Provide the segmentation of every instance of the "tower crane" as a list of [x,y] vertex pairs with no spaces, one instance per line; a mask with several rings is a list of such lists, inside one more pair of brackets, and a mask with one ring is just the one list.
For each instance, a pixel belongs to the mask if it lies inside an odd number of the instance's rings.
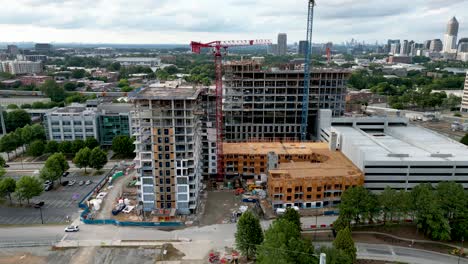
[[304,76],[304,88],[302,106],[302,119],[300,132],[301,134],[301,140],[303,141],[307,140],[308,115],[309,103],[310,76],[311,60],[312,39],[313,23],[315,0],[308,0],[308,9],[307,28],[306,39],[307,43],[305,55]]
[[214,41],[206,43],[196,42],[192,41],[190,45],[193,53],[200,54],[203,47],[204,48],[212,48],[214,58],[216,81],[215,79],[216,87],[215,93],[216,103],[216,135],[217,157],[217,181],[221,181],[224,179],[223,160],[223,124],[222,101],[223,92],[222,71],[222,57],[229,47],[237,47],[259,45],[271,45],[271,40],[239,40],[237,41]]

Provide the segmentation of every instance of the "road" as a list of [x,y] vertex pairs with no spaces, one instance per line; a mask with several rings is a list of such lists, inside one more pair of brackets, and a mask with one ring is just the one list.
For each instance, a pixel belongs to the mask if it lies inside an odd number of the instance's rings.
[[[29,163],[23,162],[25,163],[17,162],[8,162],[7,164],[11,167],[5,168],[7,172],[32,172],[36,170],[40,170],[44,166],[44,162],[27,162]],[[119,162],[115,161],[109,161],[104,167],[105,169],[109,169]],[[71,171],[81,170],[75,166],[76,165],[69,161],[70,171]]]
[[[130,227],[118,227],[110,225],[95,226],[93,225],[80,225],[80,232],[65,234],[63,230],[64,226],[44,226],[0,228],[1,240],[0,245],[15,242],[21,243],[35,241],[41,241],[62,240],[72,242],[74,241],[84,246],[88,243],[92,243],[96,244],[96,241],[141,240],[174,240],[190,238],[195,248],[201,245],[218,249],[222,249],[226,246],[230,247],[235,243],[234,234],[236,230],[236,224],[220,224],[201,227],[191,227],[179,230],[169,231],[164,231],[152,228]],[[388,245],[357,243],[358,259],[373,259],[387,261],[397,261],[406,263],[427,264],[437,264],[444,263],[453,264],[458,263],[458,258],[434,252],[411,248],[407,248]],[[267,229],[271,221],[262,221],[261,223],[263,228]],[[331,220],[326,218],[319,218],[319,224]],[[468,264],[467,259],[461,259],[460,263]],[[187,244],[187,251],[191,247]]]

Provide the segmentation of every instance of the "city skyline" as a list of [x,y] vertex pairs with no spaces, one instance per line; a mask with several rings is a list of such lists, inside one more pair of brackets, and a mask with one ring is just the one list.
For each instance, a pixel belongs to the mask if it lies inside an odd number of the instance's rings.
[[[283,32],[288,34],[289,45],[305,38],[306,1],[301,0],[283,1],[257,1],[233,0],[222,2],[207,0],[200,1],[195,5],[188,5],[182,1],[156,1],[139,0],[130,6],[126,3],[117,3],[104,0],[93,2],[71,0],[64,2],[55,1],[19,0],[4,6],[0,12],[0,31],[2,35],[0,42],[30,42],[153,44],[184,44],[192,40],[208,41],[213,40],[246,39],[275,39],[278,33]],[[362,40],[367,43],[384,42],[388,39],[413,39],[420,43],[426,39],[443,38],[448,20],[455,15],[460,23],[459,37],[468,36],[468,2],[461,0],[447,1],[435,0],[428,1],[416,0],[409,9],[406,1],[358,0],[333,0],[317,4],[314,28],[314,43],[324,43],[329,41],[340,43],[352,38]],[[213,6],[217,6],[217,12],[213,12]]]

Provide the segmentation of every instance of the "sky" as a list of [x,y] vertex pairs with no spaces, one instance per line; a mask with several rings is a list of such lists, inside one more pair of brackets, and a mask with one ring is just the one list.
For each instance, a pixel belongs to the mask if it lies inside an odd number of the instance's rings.
[[[8,42],[97,43],[148,44],[187,44],[193,41],[233,40],[252,39],[270,39],[276,42],[277,34],[283,32],[288,33],[288,43],[293,43],[305,38],[307,11],[307,0],[301,0],[162,0],[0,0],[0,42]],[[314,43],[334,42],[339,43],[353,38],[367,43],[384,42],[388,39],[407,39],[422,42],[428,39],[443,38],[448,20],[455,15],[460,23],[459,37],[468,37],[468,0],[316,0],[313,40]]]

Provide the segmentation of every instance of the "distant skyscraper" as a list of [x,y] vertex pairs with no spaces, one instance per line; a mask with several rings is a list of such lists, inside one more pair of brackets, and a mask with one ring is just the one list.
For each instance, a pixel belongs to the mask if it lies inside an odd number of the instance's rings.
[[387,50],[384,52],[391,53],[392,53],[392,44],[396,44],[398,43],[399,45],[400,41],[399,39],[397,40],[393,40],[389,39],[387,43]]
[[426,40],[424,43],[424,49],[429,50],[430,49],[431,41],[432,40]]
[[35,51],[39,53],[47,53],[51,51],[52,49],[52,45],[47,43],[38,43],[36,44],[35,45]]
[[448,23],[447,25],[447,29],[446,33],[444,37],[443,51],[447,53],[454,53],[456,50],[457,46],[456,46],[459,24],[456,18],[454,16]]
[[14,55],[15,57],[18,53],[18,47],[15,45],[7,45],[7,50],[6,52],[10,55]]
[[279,33],[278,36],[278,55],[286,55],[287,51],[287,34],[285,33]]
[[390,54],[395,55],[400,53],[401,46],[399,42],[397,43],[395,43],[391,44],[390,53]]
[[268,46],[267,49],[268,54],[273,55],[278,55],[278,45],[276,44],[272,44]]
[[468,38],[461,38],[459,41],[457,51],[459,53],[464,52],[468,52]]
[[441,40],[439,39],[433,39],[435,40],[431,40],[430,46],[429,50],[432,52],[438,52],[442,51],[443,45]]
[[408,55],[409,49],[409,45],[408,40],[404,40],[402,45],[401,46],[400,51],[400,55],[404,56]]
[[298,54],[303,55],[307,54],[306,53],[306,52],[308,41],[299,41]]

